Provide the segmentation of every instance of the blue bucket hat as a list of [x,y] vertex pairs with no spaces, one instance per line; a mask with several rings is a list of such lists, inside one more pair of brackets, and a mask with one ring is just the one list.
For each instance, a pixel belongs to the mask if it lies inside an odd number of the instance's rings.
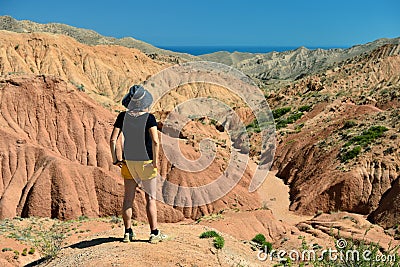
[[142,85],[133,85],[129,90],[129,92],[123,97],[122,101],[122,105],[126,107],[127,109],[135,111],[139,111],[143,110],[147,108],[152,104],[153,100],[153,98],[150,92],[145,89]]

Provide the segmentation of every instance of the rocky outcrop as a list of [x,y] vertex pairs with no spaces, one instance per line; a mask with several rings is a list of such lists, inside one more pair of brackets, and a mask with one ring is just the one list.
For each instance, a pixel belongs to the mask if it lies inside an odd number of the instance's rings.
[[2,41],[0,45],[0,75],[15,74],[24,75],[35,74],[54,75],[74,86],[78,89],[87,93],[94,99],[107,107],[115,107],[115,101],[119,101],[131,85],[143,81],[149,76],[168,66],[164,63],[154,61],[138,50],[119,46],[104,45],[90,46],[80,43],[68,36],[45,33],[17,33],[5,31],[0,31]]
[[307,233],[320,240],[324,240],[334,238],[338,239],[343,238],[352,242],[363,242],[364,244],[377,243],[385,250],[392,249],[397,246],[400,242],[387,235],[382,227],[372,224],[359,214],[344,212],[337,212],[329,214],[320,214],[309,220],[307,220],[296,225],[296,227],[303,232]]
[[[364,214],[372,221],[386,227],[395,226],[398,207],[395,203],[398,192],[399,163],[398,150],[399,98],[396,93],[399,83],[400,58],[398,45],[385,45],[368,54],[357,57],[342,64],[339,69],[329,70],[322,74],[303,78],[296,83],[281,89],[278,94],[272,96],[271,100],[278,104],[285,100],[287,106],[299,107],[305,103],[304,98],[313,108],[296,122],[280,130],[284,137],[280,138],[275,160],[275,166],[278,170],[278,176],[284,179],[291,187],[291,209],[308,214],[312,214],[318,211],[342,210]],[[374,137],[372,141],[360,146],[360,155],[348,161],[342,157],[351,146],[348,142],[374,126],[383,126],[388,129],[382,137]],[[302,99],[297,97],[299,95],[307,96]]]
[[1,187],[0,214],[1,218],[19,216],[42,216],[66,219],[74,218],[81,215],[95,216],[114,215],[121,209],[122,182],[117,173],[110,163],[110,159],[107,142],[112,115],[107,113],[86,95],[64,81],[58,78],[44,76],[10,78],[1,81],[1,115],[0,119],[2,140],[1,147]]
[[372,222],[378,224],[386,228],[394,227],[399,224],[399,219],[398,214],[400,214],[400,176],[397,176],[397,178],[391,181],[391,185],[387,187],[389,188],[384,193],[379,203],[378,208],[371,213],[367,218]]
[[[357,159],[347,162],[341,162],[340,158],[344,146],[343,135],[344,130],[339,130],[345,121],[363,121],[368,123],[364,130],[375,125],[391,125],[391,123],[376,120],[372,118],[390,117],[389,112],[380,112],[371,107],[367,107],[345,104],[341,107],[336,107],[335,112],[330,112],[333,106],[326,106],[323,112],[317,112],[319,107],[315,107],[315,113],[302,120],[305,125],[300,132],[291,134],[282,140],[277,150],[274,166],[279,170],[277,176],[282,178],[290,185],[291,209],[307,214],[313,214],[320,210],[325,212],[339,210],[343,210],[367,215],[374,211],[376,221],[391,221],[394,226],[397,206],[392,201],[397,192],[396,185],[399,174],[399,160],[394,148],[398,146],[398,141],[389,137],[396,135],[396,130],[392,128],[375,144],[371,144],[368,149],[363,148],[362,153]],[[352,136],[360,135],[363,130],[353,130]],[[390,146],[394,149],[392,153],[388,153]],[[381,207],[385,205],[384,212]]]

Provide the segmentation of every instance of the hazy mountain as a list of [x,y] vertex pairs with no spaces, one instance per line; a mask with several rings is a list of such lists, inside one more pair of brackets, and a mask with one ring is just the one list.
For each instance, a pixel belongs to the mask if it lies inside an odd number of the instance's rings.
[[196,57],[188,54],[180,53],[158,48],[152,45],[131,37],[117,38],[103,36],[93,30],[78,28],[64,24],[58,23],[52,23],[42,24],[26,20],[17,20],[9,16],[0,16],[0,30],[12,31],[21,33],[34,32],[45,32],[69,36],[84,44],[93,45],[119,45],[131,48],[136,48],[147,54],[155,54],[164,55],[163,60],[174,61],[178,59],[186,60],[196,60]]
[[335,64],[348,59],[371,51],[385,44],[400,44],[400,38],[390,39],[383,38],[363,45],[357,45],[347,49],[317,49],[311,50],[304,47],[300,47],[294,50],[279,52],[271,52],[263,54],[242,53],[238,52],[231,53],[227,52],[219,52],[198,56],[203,59],[218,62],[232,66],[242,71],[253,78],[258,79],[265,82],[269,82],[275,80],[294,80],[320,71],[335,66]]
[[225,51],[221,51],[212,53],[208,54],[200,55],[198,57],[202,59],[203,60],[216,62],[224,64],[231,66],[235,66],[236,65],[240,62],[254,57],[258,55],[259,54],[240,52],[232,52],[232,53]]

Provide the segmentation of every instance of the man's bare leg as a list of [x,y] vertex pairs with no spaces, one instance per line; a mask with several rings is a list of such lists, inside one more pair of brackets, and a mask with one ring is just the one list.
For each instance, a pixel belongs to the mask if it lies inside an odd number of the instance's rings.
[[132,226],[132,215],[133,203],[135,196],[137,184],[134,179],[124,179],[124,195],[123,206],[122,215],[124,223],[125,229],[130,229]]
[[157,209],[155,197],[156,195],[156,178],[151,179],[143,181],[143,189],[145,190],[146,202],[146,210],[148,221],[150,225],[150,230],[156,230],[157,228]]

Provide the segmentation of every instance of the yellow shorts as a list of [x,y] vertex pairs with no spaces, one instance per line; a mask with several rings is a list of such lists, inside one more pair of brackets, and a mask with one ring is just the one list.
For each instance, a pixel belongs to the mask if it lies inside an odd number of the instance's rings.
[[123,163],[120,172],[121,170],[121,176],[125,179],[133,179],[133,178],[125,162],[125,160]]
[[121,174],[124,179],[131,179],[138,178],[142,180],[148,180],[156,177],[157,175],[157,168],[154,168],[152,164],[152,160],[147,160],[149,161],[125,161],[122,166],[121,169]]

